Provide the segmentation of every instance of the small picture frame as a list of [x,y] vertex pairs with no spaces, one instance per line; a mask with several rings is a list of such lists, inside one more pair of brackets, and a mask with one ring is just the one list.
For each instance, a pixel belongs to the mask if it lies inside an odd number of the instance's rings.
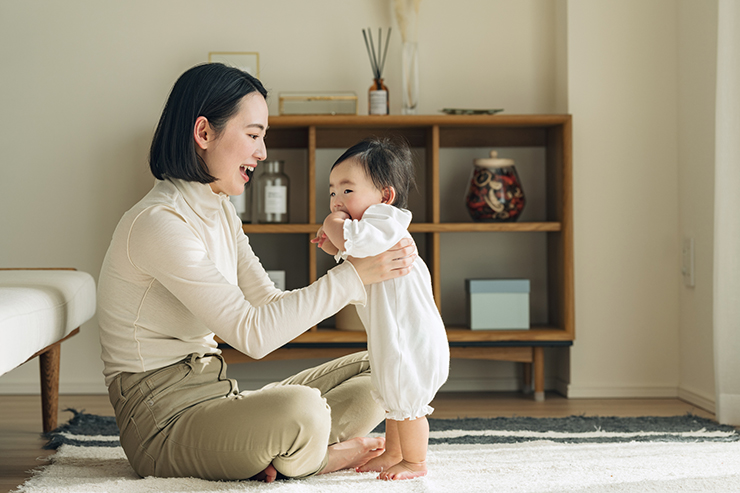
[[259,67],[259,54],[256,52],[209,52],[209,63],[217,62],[240,69],[259,79],[260,78]]

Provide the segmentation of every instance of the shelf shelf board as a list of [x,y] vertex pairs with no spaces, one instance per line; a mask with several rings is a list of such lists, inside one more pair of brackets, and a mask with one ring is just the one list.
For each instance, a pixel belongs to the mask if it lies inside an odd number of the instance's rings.
[[[573,337],[564,330],[555,327],[545,326],[535,326],[528,330],[472,330],[462,327],[447,327],[448,340],[453,346],[457,343],[490,343],[512,341],[536,342],[541,341],[572,341]],[[319,329],[306,332],[294,339],[291,343],[320,344],[365,343],[367,339],[364,331],[354,331],[330,329]]]
[[561,230],[561,222],[537,222],[515,223],[471,223],[424,223],[410,224],[409,231],[413,233],[434,233],[457,232],[555,232]]
[[243,224],[242,228],[245,233],[302,233],[315,234],[318,230],[320,226],[319,224],[254,224],[249,223]]
[[493,115],[445,115],[441,114],[423,115],[290,115],[270,116],[270,128],[283,128],[315,126],[320,127],[350,127],[354,126],[368,128],[401,126],[406,127],[439,125],[447,127],[458,126],[497,126],[530,127],[546,127],[560,125],[570,120],[570,115],[517,115],[504,113]]
[[[413,233],[448,233],[471,232],[559,232],[562,228],[561,222],[537,222],[515,223],[471,223],[417,223],[409,225],[409,231]],[[243,224],[243,232],[248,233],[274,233],[315,234],[320,225],[316,224]]]

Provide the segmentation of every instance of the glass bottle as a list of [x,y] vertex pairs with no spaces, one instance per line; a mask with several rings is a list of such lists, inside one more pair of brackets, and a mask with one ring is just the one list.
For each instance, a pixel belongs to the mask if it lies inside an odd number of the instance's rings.
[[252,223],[252,192],[253,186],[250,184],[245,184],[245,189],[242,194],[234,196],[230,196],[230,200],[234,206],[239,217],[243,223]]
[[257,181],[257,223],[287,223],[289,220],[288,212],[289,200],[289,180],[283,169],[284,165],[284,161],[273,160],[264,162],[265,170],[259,177]]
[[388,88],[384,85],[384,81],[381,77],[373,80],[373,84],[369,90],[369,115],[385,115],[389,114],[389,105]]

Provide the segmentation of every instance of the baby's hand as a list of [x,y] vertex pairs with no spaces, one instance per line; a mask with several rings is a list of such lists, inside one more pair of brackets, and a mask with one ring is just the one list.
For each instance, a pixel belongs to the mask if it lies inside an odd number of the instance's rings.
[[338,248],[329,240],[327,236],[323,231],[323,226],[318,231],[315,238],[311,240],[311,243],[316,243],[317,247],[321,249],[330,255],[336,255],[338,252]]
[[337,218],[341,220],[351,219],[351,216],[347,213],[343,211],[336,211],[334,212],[333,212],[327,216],[327,219],[332,218]]
[[323,227],[324,226],[320,227],[316,234],[315,238],[311,239],[310,242],[312,243],[316,243],[319,249],[320,248],[321,248],[326,240],[327,239],[326,235],[323,231]]

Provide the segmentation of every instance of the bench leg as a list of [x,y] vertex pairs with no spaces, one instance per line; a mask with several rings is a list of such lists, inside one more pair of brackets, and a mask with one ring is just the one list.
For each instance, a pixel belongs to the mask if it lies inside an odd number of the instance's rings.
[[59,387],[59,377],[61,344],[57,343],[44,352],[39,357],[40,369],[42,413],[43,429],[45,433],[54,430],[57,426]]
[[545,400],[544,383],[544,348],[538,346],[533,348],[533,364],[532,362],[534,373],[534,399],[538,402],[542,402]]

